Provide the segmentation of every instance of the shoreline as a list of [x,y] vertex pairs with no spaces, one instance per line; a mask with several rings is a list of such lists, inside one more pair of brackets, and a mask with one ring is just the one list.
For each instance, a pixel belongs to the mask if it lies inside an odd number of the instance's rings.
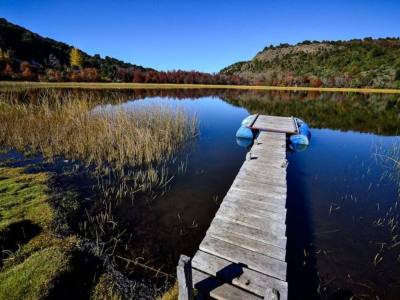
[[0,88],[6,88],[8,87],[13,88],[17,87],[38,88],[70,88],[93,89],[226,89],[247,90],[270,91],[302,91],[325,92],[359,93],[369,93],[392,94],[400,94],[400,89],[365,88],[335,88],[297,87],[275,86],[262,86],[240,85],[222,85],[200,84],[171,84],[163,83],[165,84],[153,83],[115,83],[93,82],[40,82],[18,81],[0,81]]

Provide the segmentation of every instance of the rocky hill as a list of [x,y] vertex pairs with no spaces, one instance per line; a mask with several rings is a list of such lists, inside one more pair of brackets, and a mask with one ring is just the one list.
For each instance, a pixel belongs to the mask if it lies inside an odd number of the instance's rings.
[[278,46],[270,46],[263,49],[251,60],[236,63],[227,67],[220,71],[221,74],[236,75],[255,84],[268,85],[330,87],[365,87],[400,88],[400,38],[390,38],[378,39],[366,38],[347,41],[305,41],[296,45],[282,44]]

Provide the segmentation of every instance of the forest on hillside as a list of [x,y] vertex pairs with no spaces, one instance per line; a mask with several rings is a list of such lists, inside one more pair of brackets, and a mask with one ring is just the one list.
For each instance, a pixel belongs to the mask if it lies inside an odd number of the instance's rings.
[[305,41],[296,45],[282,44],[278,46],[268,46],[258,53],[252,60],[236,63],[221,70],[222,74],[239,76],[244,79],[258,85],[295,86],[328,87],[352,87],[356,88],[365,87],[400,88],[400,38],[386,38],[378,39],[366,38],[347,41]]
[[4,19],[0,19],[0,80],[15,80],[57,82],[71,81],[76,82],[131,82],[140,83],[213,84],[244,84],[248,82],[235,75],[212,74],[195,71],[186,71],[178,70],[163,72],[129,63],[107,56],[103,59],[98,53],[92,56],[67,44],[43,37],[24,28],[13,24]]

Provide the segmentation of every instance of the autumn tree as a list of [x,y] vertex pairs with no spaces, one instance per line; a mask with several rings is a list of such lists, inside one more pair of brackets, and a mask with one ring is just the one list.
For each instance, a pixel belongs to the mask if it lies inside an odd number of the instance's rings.
[[8,51],[2,50],[2,48],[0,48],[0,61],[2,60],[6,61],[9,60],[10,56]]
[[30,68],[31,67],[27,67],[27,69],[26,67],[22,73],[22,77],[27,80],[29,80],[33,78],[33,74]]
[[3,71],[2,72],[2,76],[6,78],[10,78],[12,77],[14,73],[12,68],[10,64],[7,63]]
[[25,61],[23,61],[22,63],[21,61],[20,68],[22,76],[25,80],[29,80],[34,79],[35,76],[34,75],[31,69],[31,66],[29,62]]
[[137,70],[135,70],[133,74],[133,80],[131,80],[135,83],[143,83],[144,81],[144,77],[141,71]]
[[98,72],[96,68],[84,68],[81,73],[81,76],[84,81],[86,81],[93,82],[98,81],[99,77]]
[[82,52],[78,49],[76,48],[72,48],[70,52],[70,65],[73,67],[77,67],[81,68],[83,65],[83,60],[84,60]]

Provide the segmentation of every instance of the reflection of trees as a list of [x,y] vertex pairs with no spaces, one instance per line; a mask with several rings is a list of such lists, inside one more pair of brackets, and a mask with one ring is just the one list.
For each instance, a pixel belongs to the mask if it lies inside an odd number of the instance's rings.
[[[63,90],[63,92],[72,93],[79,98],[89,93],[92,99],[100,99],[104,102],[112,103],[112,99],[142,99],[148,97],[168,97],[178,99],[190,98],[194,99],[213,96],[218,97],[234,105],[244,107],[251,113],[257,113],[277,115],[294,116],[302,118],[313,127],[346,130],[351,130],[389,135],[397,134],[400,127],[400,95],[380,94],[340,93],[324,93],[313,91],[296,92],[290,91],[267,91],[224,89],[200,89],[142,89],[120,90],[85,90],[81,89]],[[32,101],[42,93],[37,90],[26,90],[15,94],[20,101]]]
[[247,109],[252,113],[273,114],[277,115],[296,116],[303,119],[313,127],[338,129],[343,130],[350,130],[389,135],[397,134],[400,127],[400,97],[396,95],[370,94],[328,93],[289,93],[258,93],[257,95],[243,94],[233,97],[228,96],[223,98],[227,101],[243,107]]

